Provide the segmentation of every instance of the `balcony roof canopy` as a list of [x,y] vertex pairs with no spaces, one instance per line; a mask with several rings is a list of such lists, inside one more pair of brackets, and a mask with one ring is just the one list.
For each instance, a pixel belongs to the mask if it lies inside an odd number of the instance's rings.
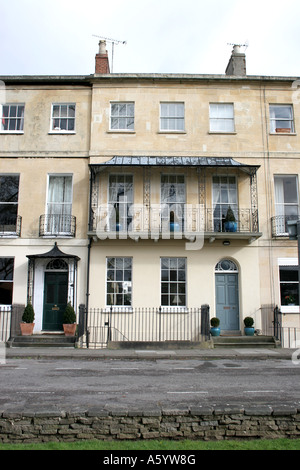
[[205,167],[212,167],[235,168],[240,169],[251,175],[255,174],[259,166],[240,163],[229,157],[165,157],[143,156],[116,156],[103,163],[89,165],[94,172],[100,171],[105,167],[116,166],[152,166],[179,167],[194,167],[198,168]]

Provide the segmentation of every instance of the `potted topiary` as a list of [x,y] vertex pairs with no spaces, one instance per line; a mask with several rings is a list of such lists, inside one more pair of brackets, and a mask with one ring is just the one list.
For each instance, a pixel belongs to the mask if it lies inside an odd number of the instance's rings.
[[35,323],[34,325],[34,318],[35,316],[33,306],[29,303],[28,303],[24,310],[22,317],[22,321],[20,324],[21,332],[22,336],[32,335]]
[[211,327],[210,332],[212,336],[219,336],[220,334],[220,330],[219,326],[220,322],[219,318],[215,317],[213,317],[212,319],[211,317],[210,323]]
[[249,336],[253,336],[255,331],[255,328],[253,327],[254,323],[254,321],[252,317],[245,317],[244,320],[244,324],[245,328],[244,329],[245,335]]
[[227,212],[224,223],[225,231],[228,232],[236,232],[237,230],[237,224],[235,216],[231,208],[231,206],[229,206]]
[[76,327],[76,315],[74,309],[70,303],[69,301],[65,310],[63,317],[63,327],[65,335],[66,336],[73,336],[75,335]]

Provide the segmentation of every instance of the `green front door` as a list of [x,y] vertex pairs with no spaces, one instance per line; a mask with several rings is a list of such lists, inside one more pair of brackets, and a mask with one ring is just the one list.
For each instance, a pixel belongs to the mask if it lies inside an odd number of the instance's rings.
[[45,272],[44,293],[44,299],[43,322],[43,330],[50,331],[58,331],[63,330],[63,314],[67,305],[68,287],[68,272]]

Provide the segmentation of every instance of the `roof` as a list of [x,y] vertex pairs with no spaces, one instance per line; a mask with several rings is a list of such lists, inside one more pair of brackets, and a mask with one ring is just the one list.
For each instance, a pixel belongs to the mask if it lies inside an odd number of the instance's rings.
[[42,254],[28,255],[27,254],[27,258],[31,259],[44,258],[61,258],[74,259],[78,260],[80,259],[78,256],[64,253],[59,249],[56,242],[55,241],[54,247],[48,252]]
[[242,81],[265,82],[293,82],[299,80],[299,77],[283,76],[269,76],[249,75],[241,76],[218,74],[196,74],[152,73],[113,73],[109,74],[74,75],[7,75],[0,76],[0,80],[7,85],[27,85],[34,84],[47,85],[51,84],[56,85],[76,85],[91,86],[104,81],[153,81],[177,81],[181,82],[206,81]]

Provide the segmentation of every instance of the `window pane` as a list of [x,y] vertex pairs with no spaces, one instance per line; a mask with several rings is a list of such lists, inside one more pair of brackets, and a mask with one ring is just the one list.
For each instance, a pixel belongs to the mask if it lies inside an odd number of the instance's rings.
[[[131,305],[131,281],[132,273],[131,268],[132,262],[131,258],[107,258],[107,279],[109,282],[107,282],[107,305],[115,305],[119,306],[126,305],[126,306]],[[111,282],[113,279],[118,282]]]
[[0,178],[0,202],[18,202],[19,177],[18,175],[1,175]]
[[0,304],[5,305],[11,305],[12,303],[13,286],[13,282],[0,282]]
[[280,129],[290,129],[290,132],[294,132],[293,114],[293,110],[291,105],[270,105],[270,132],[280,132]]
[[234,132],[234,111],[233,104],[225,103],[221,103],[219,104],[210,104],[210,131],[215,132]]
[[0,258],[0,280],[5,281],[13,280],[14,263],[14,259],[12,258]]
[[161,282],[161,306],[181,306],[185,305],[186,299],[185,295],[186,287],[185,283],[186,275],[186,258],[161,258],[161,280],[164,282]]

